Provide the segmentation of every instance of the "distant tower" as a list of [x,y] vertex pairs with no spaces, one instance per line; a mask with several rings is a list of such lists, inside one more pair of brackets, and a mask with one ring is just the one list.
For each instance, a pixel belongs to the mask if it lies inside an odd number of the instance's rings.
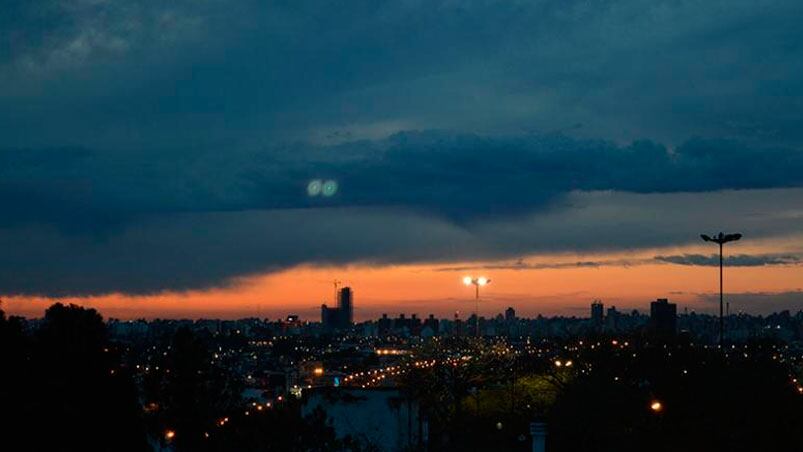
[[608,331],[612,332],[616,332],[618,329],[618,325],[619,313],[615,307],[616,306],[611,306],[607,311],[605,318],[605,327]]
[[509,322],[515,321],[516,319],[516,313],[514,308],[512,307],[508,307],[505,312],[505,320]]
[[353,293],[351,287],[343,287],[338,293],[337,306],[342,317],[343,326],[346,327],[353,325]]
[[673,303],[669,303],[668,299],[662,298],[651,303],[650,308],[650,324],[649,322],[650,332],[656,337],[665,339],[672,338],[676,335],[677,315],[677,305]]
[[324,328],[327,329],[331,327],[330,322],[329,309],[326,304],[322,304],[321,307],[321,322]]
[[603,303],[599,300],[594,300],[591,305],[591,320],[594,325],[601,326],[603,322],[604,311],[604,307]]

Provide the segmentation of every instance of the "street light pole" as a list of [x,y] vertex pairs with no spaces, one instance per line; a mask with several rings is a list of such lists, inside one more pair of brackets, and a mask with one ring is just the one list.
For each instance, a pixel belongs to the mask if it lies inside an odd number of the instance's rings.
[[719,244],[719,280],[720,292],[719,315],[719,344],[721,348],[724,340],[724,323],[723,308],[724,304],[723,285],[723,247],[725,243],[740,240],[743,235],[739,233],[731,234],[725,234],[721,232],[712,237],[705,234],[701,234],[702,239],[707,242],[713,242]]
[[468,286],[469,285],[475,285],[475,320],[476,334],[478,338],[480,336],[479,319],[478,311],[479,305],[479,287],[489,284],[491,280],[489,278],[483,277],[472,278],[471,276],[467,276],[463,278],[463,283]]

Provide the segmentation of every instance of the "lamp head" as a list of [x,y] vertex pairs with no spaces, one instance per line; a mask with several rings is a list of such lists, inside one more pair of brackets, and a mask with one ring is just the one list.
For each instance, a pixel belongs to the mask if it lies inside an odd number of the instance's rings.
[[489,279],[485,277],[479,277],[477,280],[477,284],[481,286],[488,285],[486,284],[490,283],[490,279]]
[[469,284],[470,286],[473,282],[473,279],[469,276],[465,276],[462,281],[463,281],[464,284],[468,286]]
[[735,234],[728,234],[723,237],[723,242],[737,241],[737,240],[741,239],[742,235],[743,234],[737,233],[733,233]]

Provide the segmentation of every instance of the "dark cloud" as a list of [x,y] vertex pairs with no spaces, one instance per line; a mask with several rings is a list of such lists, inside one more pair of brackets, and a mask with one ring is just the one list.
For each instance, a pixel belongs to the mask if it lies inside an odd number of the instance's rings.
[[591,268],[597,268],[607,266],[621,266],[626,267],[648,263],[648,259],[617,259],[595,260],[572,261],[562,262],[528,262],[521,259],[514,262],[505,262],[481,265],[441,267],[435,270],[441,272],[448,272],[478,270],[527,270],[550,269]]
[[[490,137],[432,132],[405,132],[383,140],[363,141],[327,146],[297,144],[252,152],[103,152],[76,148],[0,150],[0,197],[7,212],[0,225],[32,221],[58,224],[68,229],[102,230],[104,226],[116,226],[130,217],[166,213],[326,207],[390,207],[417,210],[462,222],[485,218],[527,214],[547,207],[568,192],[610,190],[643,193],[701,192],[729,189],[759,189],[803,186],[803,150],[753,147],[721,140],[691,140],[671,151],[655,143],[642,141],[623,146],[601,141],[576,140],[562,135],[526,135],[510,137]],[[340,188],[335,197],[308,197],[306,184],[316,178],[336,180]]]
[[[729,255],[724,258],[724,264],[728,266],[735,267],[776,266],[798,265],[802,262],[800,256],[784,254],[768,254],[758,255],[738,254],[736,255]],[[704,255],[698,254],[685,254],[681,255],[676,255],[656,256],[655,259],[659,261],[673,264],[695,266],[718,266],[720,262],[717,254]]]
[[[0,79],[0,241],[0,292],[45,293],[148,292],[227,285],[239,276],[305,263],[446,261],[473,258],[509,259],[535,252],[614,250],[686,243],[699,233],[733,226],[751,238],[800,233],[800,191],[791,188],[803,186],[803,29],[799,25],[803,3],[791,0],[700,2],[685,0],[669,2],[557,0],[529,1],[488,0],[258,1],[183,0],[167,2],[104,0],[4,1],[0,25]],[[337,180],[340,190],[335,197],[307,197],[305,184],[316,178]]]
[[796,0],[698,2],[687,0],[669,2],[557,0],[529,1],[487,0],[389,0],[336,3],[319,0],[240,1],[235,9],[222,0],[155,2],[140,0],[40,0],[6,0],[0,20],[0,40],[11,44],[0,48],[0,146],[44,147],[71,143],[97,148],[135,149],[171,146],[187,149],[249,146],[289,138],[383,135],[408,128],[446,128],[464,132],[565,131],[588,137],[628,141],[646,136],[675,145],[691,136],[725,137],[779,145],[801,146],[803,34],[798,22],[803,6]]
[[[748,240],[800,234],[800,218],[795,213],[803,201],[803,189],[716,192],[704,194],[632,194],[615,192],[571,193],[564,196],[553,208],[527,216],[476,220],[463,224],[409,211],[385,208],[320,208],[168,213],[133,219],[104,234],[78,234],[43,225],[23,225],[0,227],[0,294],[76,295],[110,293],[153,293],[168,290],[189,290],[237,284],[240,277],[275,271],[301,264],[355,264],[377,265],[429,262],[444,265],[472,260],[509,261],[523,255],[575,252],[592,254],[698,242],[698,232],[729,224],[738,224],[746,239],[733,246],[733,251]],[[538,265],[537,257],[528,264]],[[592,260],[579,265],[592,265]]]

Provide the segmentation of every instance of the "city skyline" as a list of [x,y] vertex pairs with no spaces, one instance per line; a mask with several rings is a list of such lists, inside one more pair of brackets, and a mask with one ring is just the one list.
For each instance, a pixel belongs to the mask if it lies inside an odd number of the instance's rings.
[[[662,254],[659,259],[630,254],[615,256],[607,260],[561,258],[536,264],[523,260],[497,263],[420,266],[401,266],[385,269],[374,267],[323,268],[307,267],[291,270],[281,274],[254,278],[235,288],[139,297],[102,296],[95,299],[65,297],[61,299],[4,297],[4,308],[10,312],[34,317],[55,301],[80,304],[96,308],[109,317],[125,319],[148,318],[227,318],[262,317],[279,318],[291,313],[300,315],[304,320],[319,319],[320,303],[334,304],[331,282],[340,277],[356,291],[355,320],[372,319],[383,313],[434,314],[449,318],[458,310],[467,318],[474,310],[473,291],[462,284],[463,275],[472,272],[483,272],[494,276],[494,284],[483,289],[480,314],[495,313],[510,305],[523,315],[584,315],[588,302],[598,298],[623,310],[643,309],[654,298],[669,298],[683,309],[712,314],[718,309],[718,274],[713,262],[705,265],[685,265],[668,262]],[[800,274],[801,266],[783,261],[775,265],[746,265],[737,261],[725,270],[726,298],[732,313],[766,314],[783,310],[797,311],[803,308],[803,293],[798,288],[784,285],[787,279],[794,280]],[[700,259],[702,254],[686,253],[688,260]],[[705,247],[691,249],[704,253]],[[564,291],[552,292],[556,286]]]

